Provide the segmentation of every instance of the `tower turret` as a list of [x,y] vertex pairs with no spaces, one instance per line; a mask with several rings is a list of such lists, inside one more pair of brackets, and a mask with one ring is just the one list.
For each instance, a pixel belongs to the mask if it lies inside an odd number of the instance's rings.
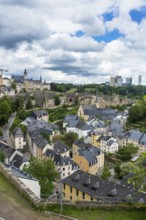
[[24,79],[28,78],[27,77],[27,70],[25,68],[24,73]]

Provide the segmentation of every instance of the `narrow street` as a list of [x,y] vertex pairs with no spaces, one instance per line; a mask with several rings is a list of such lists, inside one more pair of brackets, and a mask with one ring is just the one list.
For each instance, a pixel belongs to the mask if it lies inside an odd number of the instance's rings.
[[13,146],[13,145],[10,139],[9,134],[9,130],[11,126],[12,125],[14,120],[16,116],[16,113],[13,113],[10,117],[7,124],[5,124],[2,128],[3,135],[3,139],[7,142],[8,145]]

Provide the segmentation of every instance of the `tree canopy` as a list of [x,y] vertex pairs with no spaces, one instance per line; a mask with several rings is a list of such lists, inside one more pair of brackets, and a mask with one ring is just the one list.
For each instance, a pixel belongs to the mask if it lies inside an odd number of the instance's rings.
[[12,109],[10,101],[7,97],[4,97],[4,98],[0,100],[0,125],[5,125],[3,124],[7,123],[8,120],[12,112]]
[[140,168],[131,162],[127,162],[121,165],[121,172],[122,174],[120,175],[124,176],[130,173],[131,173],[135,174],[140,172]]
[[28,174],[30,174],[37,179],[38,179],[41,187],[41,194],[43,197],[47,197],[48,196],[52,193],[54,188],[53,183],[53,182],[57,177],[58,179],[58,173],[55,169],[55,167],[52,161],[48,159],[40,160],[36,158],[32,157],[31,161],[30,159],[30,163],[29,167],[26,167],[25,170]]
[[4,162],[5,160],[5,153],[4,152],[0,150],[0,162]]
[[59,95],[58,97],[57,94],[54,98],[55,102],[55,104],[57,107],[60,103]]
[[103,169],[101,177],[105,180],[108,180],[111,175],[111,174],[108,167],[106,165]]
[[78,134],[73,132],[68,132],[70,133],[66,133],[63,135],[58,135],[54,136],[52,141],[54,142],[61,141],[69,147],[72,147],[72,145],[75,141],[76,140],[78,139]]
[[119,149],[119,150],[116,155],[117,157],[118,158],[124,161],[127,161],[131,159],[133,155],[137,153],[138,149],[138,147],[133,145],[134,144],[127,144],[127,145]]

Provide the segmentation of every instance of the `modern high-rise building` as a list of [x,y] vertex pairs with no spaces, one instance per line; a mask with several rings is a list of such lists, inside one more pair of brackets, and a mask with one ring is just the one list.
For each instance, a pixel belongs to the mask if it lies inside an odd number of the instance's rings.
[[131,77],[127,77],[126,80],[126,84],[128,85],[132,85],[132,78]]
[[116,86],[114,87],[122,86],[123,82],[123,78],[120,76],[113,76],[115,77],[110,77],[110,86]]
[[141,85],[142,83],[142,76],[140,74],[138,77],[138,85]]

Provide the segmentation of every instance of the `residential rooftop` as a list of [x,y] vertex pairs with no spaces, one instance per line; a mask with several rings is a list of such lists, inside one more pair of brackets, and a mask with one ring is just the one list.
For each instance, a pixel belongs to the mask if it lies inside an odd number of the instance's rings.
[[122,185],[122,186],[112,182],[108,181],[106,181],[97,176],[89,174],[85,172],[78,170],[69,176],[63,179],[61,183],[66,184],[89,195],[93,198],[97,199],[97,201],[111,202],[114,203],[114,202],[123,203],[124,201],[128,201],[130,200],[136,203],[137,202],[141,203],[146,202],[146,194],[139,192],[128,185]]

